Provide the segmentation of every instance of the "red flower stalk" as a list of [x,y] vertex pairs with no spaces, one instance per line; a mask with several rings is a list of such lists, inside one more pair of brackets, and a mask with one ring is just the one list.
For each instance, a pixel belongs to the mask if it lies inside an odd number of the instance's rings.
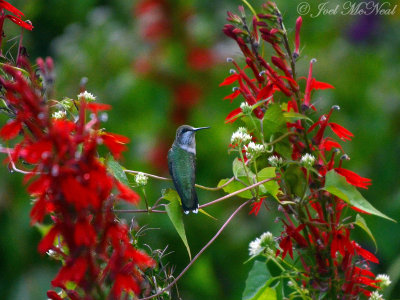
[[[40,95],[40,88],[36,83],[35,74],[31,73],[30,83],[14,68],[6,65],[3,70],[14,79],[10,80],[1,77],[0,82],[6,91],[5,103],[14,110],[16,118],[4,126],[0,131],[0,136],[5,140],[11,140],[20,134],[22,139],[14,148],[10,155],[9,161],[14,167],[20,159],[33,165],[33,169],[26,172],[24,181],[28,182],[28,191],[35,199],[31,214],[31,223],[42,222],[46,215],[50,215],[54,223],[49,231],[39,243],[38,249],[40,253],[57,253],[65,262],[52,282],[52,286],[61,288],[74,299],[73,293],[84,293],[87,299],[94,299],[98,290],[105,290],[104,282],[114,282],[112,291],[114,299],[118,299],[123,291],[141,293],[139,288],[142,278],[138,271],[154,265],[153,260],[132,246],[128,238],[128,229],[126,225],[117,222],[112,209],[113,201],[119,198],[132,203],[139,202],[139,195],[112,177],[97,156],[98,145],[103,142],[115,157],[119,157],[122,151],[126,149],[127,138],[119,135],[104,132],[100,133],[97,112],[110,107],[99,104],[86,104],[83,98],[79,103],[80,112],[78,121],[74,122],[64,119],[50,119],[48,105]],[[75,292],[68,290],[65,285],[72,281],[77,287]],[[95,113],[89,122],[85,123],[88,108]],[[58,299],[54,292],[49,291],[48,296],[52,299]],[[120,192],[116,195],[112,194],[115,188]]]

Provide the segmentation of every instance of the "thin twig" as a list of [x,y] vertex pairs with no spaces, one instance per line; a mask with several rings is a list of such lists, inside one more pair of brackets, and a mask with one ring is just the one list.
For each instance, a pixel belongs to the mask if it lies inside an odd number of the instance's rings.
[[231,215],[225,222],[214,236],[198,253],[181,272],[169,285],[157,293],[153,295],[146,297],[138,299],[141,300],[146,300],[151,299],[160,295],[171,288],[186,272],[194,263],[200,256],[215,240],[221,233],[230,222],[237,213],[246,205],[251,201],[247,199],[247,201],[241,204]]
[[152,210],[154,209],[149,210],[145,209],[127,210],[119,210],[115,209],[117,210],[113,210],[113,212],[124,213],[166,213],[166,211],[162,210]]
[[261,181],[249,186],[242,189],[229,194],[217,199],[207,203],[199,206],[199,208],[203,208],[214,204],[221,201],[225,200],[232,197],[245,191],[253,188],[269,181],[277,179],[275,178],[270,178]]
[[[136,174],[141,173],[146,176],[149,177],[160,180],[165,181],[172,181],[172,179],[171,178],[163,177],[147,173],[139,171],[129,170],[124,170],[124,172],[132,174]],[[218,187],[212,188],[214,187],[207,187],[202,185],[196,184],[195,183],[195,187],[205,190],[212,191],[216,191],[221,189],[230,183],[234,180],[234,177],[233,177],[229,179],[225,184]]]

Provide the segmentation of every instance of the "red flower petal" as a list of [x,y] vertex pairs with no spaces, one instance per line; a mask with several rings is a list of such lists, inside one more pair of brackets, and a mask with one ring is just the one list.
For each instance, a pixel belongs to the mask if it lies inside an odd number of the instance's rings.
[[32,24],[30,24],[24,21],[17,17],[10,15],[6,15],[5,17],[9,19],[13,22],[21,27],[22,27],[28,30],[32,30],[33,28]]
[[249,211],[249,215],[254,213],[256,217],[258,214],[264,199],[266,198],[261,198],[260,200],[251,204],[252,208],[250,212]]
[[223,98],[224,100],[229,99],[230,99],[232,103],[233,98],[234,100],[239,94],[240,96],[240,90],[238,89],[237,88],[234,92],[228,95]]
[[52,300],[63,300],[63,298],[62,298],[54,291],[47,291],[47,297]]
[[5,9],[20,17],[25,15],[23,13],[15,7],[9,3],[3,0],[0,0],[0,7]]
[[122,151],[128,150],[125,144],[129,142],[129,138],[126,137],[121,135],[110,133],[105,133],[101,135],[101,137],[104,143],[109,149],[113,155],[117,160],[120,156]]
[[237,117],[235,119],[235,115],[236,116],[242,112],[242,110],[239,106],[239,108],[237,108],[228,114],[228,115],[225,120],[225,123],[234,123],[232,122],[236,121]]
[[13,120],[4,125],[3,127],[0,131],[0,136],[5,140],[9,140],[17,136],[21,130],[22,126],[22,123],[18,120]]
[[361,256],[365,259],[374,263],[379,263],[378,257],[377,259],[372,253],[367,250],[363,249],[361,246],[356,243],[354,243],[355,249],[357,254]]
[[229,85],[236,81],[240,78],[240,75],[235,73],[231,75],[226,78],[225,79],[219,86],[222,86]]
[[93,245],[96,239],[96,233],[94,229],[88,222],[84,221],[80,222],[75,225],[74,238],[76,244],[79,245],[84,245],[88,246]]
[[268,84],[268,85],[261,89],[259,93],[257,95],[256,100],[258,101],[262,99],[266,99],[273,95],[273,89],[274,85],[270,84]]
[[136,294],[140,294],[140,288],[132,276],[123,274],[118,274],[115,279],[112,291],[115,296],[119,299],[121,295],[122,291],[132,291]]
[[329,138],[324,138],[326,139],[323,139],[319,147],[322,150],[331,151],[333,147],[334,148],[342,149],[342,146],[340,144],[333,140]]
[[38,249],[39,253],[44,254],[53,247],[54,240],[57,235],[59,234],[59,230],[57,226],[53,226],[48,233],[43,237],[38,246]]
[[91,102],[90,103],[86,103],[87,109],[88,109],[94,113],[98,113],[96,112],[101,111],[109,110],[113,107],[112,106],[108,104],[99,103],[95,103]]
[[140,199],[139,195],[132,190],[130,188],[118,181],[116,181],[116,183],[117,187],[120,192],[120,194],[118,194],[118,197],[131,203],[136,204],[138,203]]
[[314,77],[311,84],[311,88],[316,90],[331,89],[335,89],[333,88],[335,87],[330,84],[324,82],[316,81]]
[[334,133],[341,139],[345,141],[346,140],[351,140],[351,137],[355,136],[350,132],[350,131],[338,124],[332,122],[328,124],[331,128]]
[[345,177],[345,178],[348,183],[353,185],[359,187],[367,189],[370,184],[371,186],[371,179],[362,177],[354,172],[351,171],[343,168],[335,168],[335,171],[339,174]]
[[65,285],[66,282],[71,281],[77,283],[81,281],[85,274],[87,267],[87,263],[85,258],[81,257],[78,258],[71,263],[64,266],[61,269],[52,282],[51,282],[53,286],[58,287]]

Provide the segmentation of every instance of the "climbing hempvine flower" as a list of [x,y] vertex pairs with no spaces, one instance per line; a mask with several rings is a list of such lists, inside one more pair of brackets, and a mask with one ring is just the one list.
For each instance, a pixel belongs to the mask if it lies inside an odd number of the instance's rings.
[[57,119],[61,119],[65,117],[66,116],[66,112],[64,111],[60,111],[62,110],[58,111],[57,111],[52,114],[52,118]]
[[260,144],[256,144],[253,142],[251,142],[245,147],[246,151],[246,155],[249,159],[258,157],[260,155],[265,151],[265,149],[264,145]]
[[271,232],[266,232],[261,235],[261,236],[257,238],[249,244],[249,256],[255,256],[261,253],[264,249],[268,250],[266,252],[274,254],[273,247],[274,249],[274,237]]
[[148,180],[148,176],[145,175],[141,172],[139,172],[135,177],[135,183],[139,186],[144,186],[146,185]]
[[390,277],[388,275],[384,274],[378,274],[375,279],[379,282],[377,283],[381,288],[385,288],[389,286],[391,283]]
[[86,101],[91,102],[96,100],[96,98],[93,94],[86,91],[83,92],[81,92],[78,96],[77,95],[78,99],[84,98]]
[[283,162],[282,158],[275,155],[273,155],[269,157],[268,160],[271,166],[276,167],[281,166]]
[[247,144],[250,140],[251,142],[251,137],[248,133],[247,129],[243,127],[239,127],[237,131],[233,133],[232,137],[231,138],[231,144],[234,145],[238,145]]
[[302,165],[306,167],[310,167],[314,164],[315,160],[315,157],[313,155],[306,153],[306,154],[302,156],[300,161]]
[[252,107],[247,104],[249,103],[243,102],[240,105],[240,107],[244,115],[250,115],[252,112]]
[[384,300],[383,295],[380,294],[376,291],[374,291],[370,296],[368,300]]

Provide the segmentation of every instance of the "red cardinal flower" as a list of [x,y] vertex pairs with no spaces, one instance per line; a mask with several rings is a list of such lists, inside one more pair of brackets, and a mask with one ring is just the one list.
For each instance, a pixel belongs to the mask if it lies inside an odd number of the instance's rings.
[[345,177],[346,181],[349,183],[353,185],[361,188],[368,189],[368,186],[372,184],[370,179],[362,177],[354,172],[343,168],[335,168],[335,171],[339,174]]

